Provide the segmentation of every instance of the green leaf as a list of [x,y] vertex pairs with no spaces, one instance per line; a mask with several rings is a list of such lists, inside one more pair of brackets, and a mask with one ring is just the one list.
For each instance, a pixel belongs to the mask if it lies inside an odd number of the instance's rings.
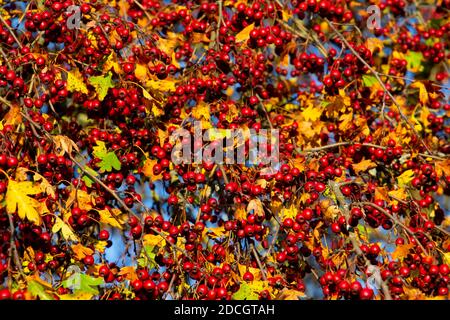
[[113,167],[116,170],[120,170],[121,168],[121,163],[118,158],[114,152],[108,152],[102,160],[98,165],[100,166],[100,170],[105,171],[111,171]]
[[[91,187],[94,182],[89,175],[85,174],[86,175],[83,175],[82,179],[85,183],[87,187]],[[85,166],[84,170],[88,172],[92,175],[96,177],[99,175],[96,171],[87,166]]]
[[113,88],[115,87],[113,82],[112,81],[112,73],[108,72],[107,76],[100,76],[90,77],[88,80],[90,84],[94,87],[97,93],[98,98],[101,102],[105,98],[108,92],[109,88]]
[[97,158],[102,160],[99,164],[100,170],[105,171],[110,171],[114,168],[116,170],[120,170],[121,168],[121,163],[120,161],[114,152],[108,152],[104,142],[100,141],[97,141],[97,145],[93,149],[93,155]]
[[151,246],[147,245],[148,246],[144,246],[139,259],[137,259],[138,265],[141,267],[147,267],[151,269],[152,268],[156,267],[157,265],[155,261],[156,254],[153,251],[155,246]]
[[54,300],[53,296],[45,291],[44,287],[36,281],[29,281],[28,284],[28,290],[31,294],[31,295],[35,297],[39,297],[42,300]]
[[100,294],[96,287],[103,284],[104,280],[101,278],[95,278],[85,274],[81,273],[73,273],[70,277],[62,282],[63,287],[72,289],[78,292],[78,291],[88,293],[95,295]]
[[423,58],[424,58],[422,53],[421,52],[409,51],[408,52],[405,56],[407,63],[407,67],[410,71],[414,72],[418,72],[421,71],[422,63]]
[[363,75],[362,77],[363,81],[363,85],[366,87],[370,87],[374,86],[377,82],[377,78],[371,75]]
[[233,294],[232,299],[235,300],[258,300],[259,298],[259,293],[265,289],[268,285],[267,281],[254,281],[250,283],[242,282],[238,291]]

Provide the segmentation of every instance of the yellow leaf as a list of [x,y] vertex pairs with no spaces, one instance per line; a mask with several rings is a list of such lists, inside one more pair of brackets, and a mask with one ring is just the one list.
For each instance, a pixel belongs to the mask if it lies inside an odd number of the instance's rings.
[[397,202],[396,199],[402,200],[406,200],[407,196],[407,195],[406,191],[402,188],[397,189],[399,190],[392,190],[388,192],[388,195],[394,198],[395,202]]
[[76,203],[78,207],[82,208],[87,211],[92,209],[92,197],[86,192],[82,190],[73,189],[70,194],[66,203],[66,207],[70,207],[73,203]]
[[100,253],[104,253],[107,245],[108,245],[108,242],[106,241],[99,241],[95,243],[94,247],[96,251]]
[[339,130],[343,131],[347,131],[352,128],[353,117],[353,113],[349,112],[348,113],[344,113],[344,114],[340,116],[339,121],[343,121],[339,124]]
[[144,81],[148,79],[147,71],[147,67],[146,66],[141,64],[137,64],[135,70],[135,74],[136,78],[140,80],[140,81]]
[[406,186],[409,182],[413,180],[414,176],[414,171],[411,169],[409,169],[402,173],[401,175],[397,177],[398,186],[401,188]]
[[75,255],[75,259],[80,260],[81,260],[88,255],[92,255],[94,252],[92,249],[85,247],[84,246],[80,244],[75,244],[77,245],[72,245],[72,247],[71,247]]
[[352,168],[353,168],[356,174],[357,174],[362,171],[365,171],[369,169],[374,168],[377,166],[376,163],[375,163],[368,159],[364,159],[366,160],[363,160],[357,164],[352,164]]
[[167,32],[167,39],[163,38],[159,38],[158,41],[158,48],[165,52],[166,54],[171,55],[174,50],[179,44],[181,39],[179,34],[173,33],[175,32]]
[[240,206],[239,204],[235,212],[234,217],[235,219],[240,220],[245,220],[247,218],[247,214],[245,208],[245,206],[241,204]]
[[77,92],[75,91],[81,92],[85,94],[88,94],[88,90],[86,84],[85,84],[82,76],[78,69],[72,69],[72,70],[68,72],[67,85],[67,90],[71,92]]
[[376,48],[380,49],[380,53],[383,49],[384,45],[383,46],[383,41],[378,38],[367,38],[366,41],[365,46],[373,53]]
[[173,64],[176,68],[180,69],[180,65],[177,60],[176,57],[176,56],[175,52],[172,52],[172,62],[171,60],[172,66]]
[[121,69],[118,63],[116,62],[118,61],[116,53],[113,51],[108,57],[103,66],[103,72],[106,73],[112,69],[118,74],[121,73]]
[[52,228],[52,233],[56,233],[60,231],[61,231],[63,238],[68,241],[79,241],[78,237],[77,236],[72,230],[70,226],[61,219],[59,217],[55,217],[55,222]]
[[254,281],[261,280],[261,273],[260,269],[246,266],[241,264],[238,264],[238,269],[241,276],[242,278],[247,271],[253,274],[254,276]]
[[155,90],[163,92],[167,92],[174,91],[176,90],[175,83],[173,80],[150,80],[146,82],[146,86]]
[[419,101],[424,105],[426,105],[427,104],[429,99],[427,90],[425,86],[422,82],[416,81],[410,85],[411,88],[415,88],[419,89]]
[[302,114],[304,117],[306,121],[311,121],[313,122],[320,118],[322,112],[321,108],[312,104],[311,104],[304,110],[303,110]]
[[215,239],[224,237],[225,236],[227,232],[224,228],[223,226],[219,227],[213,227],[207,228],[207,231],[211,238]]
[[40,225],[42,221],[40,215],[36,209],[40,207],[40,203],[35,199],[28,196],[31,195],[35,195],[40,193],[43,191],[39,185],[34,185],[32,181],[17,182],[13,180],[9,180],[8,185],[6,196],[6,209],[9,214],[13,214],[17,209],[19,217],[22,219],[26,218],[30,221],[38,225]]
[[160,146],[163,147],[163,146],[165,142],[165,141],[169,136],[168,132],[164,130],[162,130],[158,128],[158,135],[160,142]]
[[288,218],[295,219],[298,212],[298,211],[293,204],[288,208],[283,208],[280,213],[280,217],[283,219],[284,219]]
[[192,115],[196,120],[204,119],[208,121],[210,120],[210,112],[209,105],[203,102],[200,102],[199,104],[192,109]]
[[98,212],[100,216],[100,222],[103,223],[107,224],[113,227],[120,228],[118,229],[123,229],[123,228],[120,222],[113,216],[109,210],[105,209],[101,210],[98,210]]
[[155,181],[160,179],[162,178],[162,174],[155,175],[153,172],[153,168],[154,166],[157,162],[157,160],[147,158],[142,168],[142,173],[147,177],[151,179],[151,181]]
[[41,175],[35,172],[33,178],[35,182],[39,182],[40,180],[40,186],[43,191],[49,195],[53,197],[55,197],[55,191],[53,185],[49,183],[47,179],[46,179]]
[[93,296],[93,294],[92,293],[88,293],[81,290],[74,290],[76,291],[73,294],[69,294],[59,295],[60,300],[91,300]]
[[388,192],[385,187],[376,187],[375,190],[375,199],[382,200],[387,201],[385,202],[390,202],[390,198],[389,197]]
[[63,153],[71,154],[73,149],[74,149],[79,152],[79,149],[75,142],[66,136],[58,135],[57,135],[53,137],[57,156],[61,156],[65,154]]
[[252,23],[239,32],[236,36],[236,42],[242,42],[248,40],[250,36],[250,32],[254,29],[254,23]]
[[276,298],[276,300],[300,300],[300,298],[302,298],[306,296],[304,292],[296,290],[290,289],[283,289],[278,295]]
[[264,210],[261,201],[258,199],[252,199],[249,203],[247,207],[247,212],[250,213],[253,209],[253,214],[260,216],[264,216]]
[[446,159],[448,160],[436,161],[435,163],[435,167],[436,173],[438,177],[443,177],[450,176],[450,159]]
[[144,245],[147,246],[156,247],[154,246],[163,247],[166,245],[166,242],[164,238],[160,235],[156,235],[146,234],[148,235],[144,235],[143,240]]
[[414,244],[405,244],[403,245],[398,245],[395,250],[392,254],[392,258],[395,260],[399,259],[400,260],[401,260],[407,256],[412,248],[414,248]]
[[450,252],[448,252],[444,254],[444,260],[446,264],[450,265]]

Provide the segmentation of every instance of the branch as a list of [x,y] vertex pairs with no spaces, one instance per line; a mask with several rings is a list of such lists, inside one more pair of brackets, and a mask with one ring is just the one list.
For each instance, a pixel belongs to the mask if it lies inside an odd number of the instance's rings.
[[397,224],[401,226],[417,243],[420,247],[424,253],[428,253],[428,252],[423,246],[417,238],[414,232],[410,230],[408,226],[407,226],[394,216],[381,207],[371,202],[368,202],[364,201],[366,202],[361,202],[355,203],[361,205],[366,205],[371,206],[384,214]]
[[259,256],[253,244],[250,244],[250,247],[255,258],[262,275],[263,280],[266,281],[267,281],[267,278],[265,269],[263,267],[259,258]]
[[[363,257],[367,268],[375,271],[375,279],[378,285],[381,289],[386,300],[392,300],[388,285],[381,279],[379,267],[371,264],[370,262],[361,250],[359,241],[355,235],[353,230],[349,230],[349,238],[357,255]],[[336,201],[338,205],[342,208],[347,222],[350,216],[349,206],[345,199],[345,198],[341,191],[340,191],[338,183],[331,181],[330,184],[332,191],[335,195],[337,200]]]
[[414,133],[418,138],[429,153],[432,154],[432,153],[421,137],[419,135],[413,124],[409,120],[403,113],[400,106],[393,95],[391,93],[386,87],[384,83],[380,78],[379,73],[368,64],[358,53],[349,43],[345,38],[334,26],[332,22],[325,18],[325,19],[333,30],[344,43],[350,50],[368,69],[374,76],[386,94],[389,96],[396,107],[400,115],[403,119],[409,126]]

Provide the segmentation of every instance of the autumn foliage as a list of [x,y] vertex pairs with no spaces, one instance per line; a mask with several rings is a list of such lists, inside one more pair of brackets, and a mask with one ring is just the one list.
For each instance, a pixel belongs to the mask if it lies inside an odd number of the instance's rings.
[[[142,299],[239,299],[352,299],[448,299],[450,270],[450,159],[449,48],[450,26],[450,1],[229,0],[211,1],[160,0],[0,1],[0,299]],[[192,131],[195,120],[205,129],[276,129],[280,131],[279,165],[274,173],[264,176],[259,165],[209,163],[174,164],[171,155],[176,142],[171,135],[180,127]],[[368,25],[370,4],[379,6],[381,25],[373,28]],[[72,29],[67,21],[74,18],[68,8],[77,5],[81,26]],[[224,135],[214,142],[222,144]]]

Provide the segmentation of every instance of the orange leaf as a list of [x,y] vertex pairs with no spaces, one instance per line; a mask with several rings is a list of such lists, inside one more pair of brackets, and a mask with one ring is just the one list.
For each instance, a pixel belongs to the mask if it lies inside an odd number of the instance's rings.
[[411,249],[414,248],[414,244],[406,244],[402,245],[398,245],[395,250],[392,254],[392,258],[395,260],[398,259],[400,260],[406,257]]
[[367,170],[373,168],[377,166],[376,163],[375,163],[370,160],[366,159],[367,160],[363,160],[357,164],[352,164],[353,169],[354,169],[357,174],[362,171],[366,171]]
[[135,267],[131,266],[121,267],[119,274],[118,272],[118,275],[121,275],[125,277],[125,279],[132,281],[138,279],[135,269]]
[[82,260],[85,256],[90,255],[91,255],[95,252],[92,249],[85,247],[84,246],[80,244],[75,244],[77,245],[72,245],[72,247],[71,247],[75,255],[75,259],[80,260]]
[[235,42],[242,42],[248,40],[250,36],[250,32],[254,29],[254,23],[252,23],[239,32],[236,36],[236,38]]

